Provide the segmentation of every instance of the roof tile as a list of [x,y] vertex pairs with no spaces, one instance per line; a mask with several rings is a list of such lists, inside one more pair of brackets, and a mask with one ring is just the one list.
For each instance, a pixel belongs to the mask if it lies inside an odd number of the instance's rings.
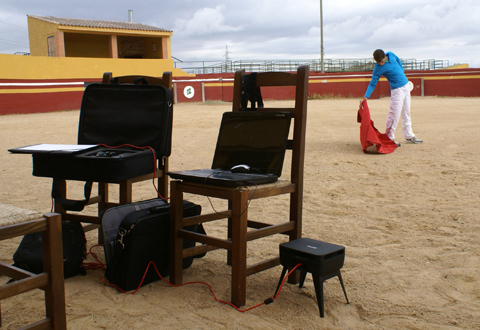
[[139,23],[131,22],[114,21],[96,20],[81,19],[63,18],[48,16],[43,16],[27,15],[30,17],[42,20],[48,22],[60,25],[69,26],[95,28],[117,29],[132,30],[148,31],[165,32],[172,32],[172,31],[143,24]]

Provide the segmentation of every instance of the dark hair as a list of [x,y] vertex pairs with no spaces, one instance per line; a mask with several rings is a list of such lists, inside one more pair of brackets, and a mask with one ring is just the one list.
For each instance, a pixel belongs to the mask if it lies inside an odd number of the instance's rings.
[[378,49],[374,51],[373,56],[375,61],[378,62],[379,62],[386,57],[386,56],[383,50],[382,49]]

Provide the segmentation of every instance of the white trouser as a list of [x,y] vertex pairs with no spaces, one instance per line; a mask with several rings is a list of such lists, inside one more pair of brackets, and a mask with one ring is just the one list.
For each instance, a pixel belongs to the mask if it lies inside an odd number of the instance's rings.
[[413,132],[411,127],[410,106],[411,102],[410,89],[408,83],[405,86],[391,90],[390,107],[387,119],[386,126],[386,133],[388,137],[393,141],[395,137],[395,130],[401,116],[402,122],[402,132],[405,139],[413,138],[415,136]]

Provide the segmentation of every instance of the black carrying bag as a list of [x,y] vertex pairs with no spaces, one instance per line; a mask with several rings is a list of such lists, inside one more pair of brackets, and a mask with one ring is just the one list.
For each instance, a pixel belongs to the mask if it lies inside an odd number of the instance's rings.
[[[86,275],[85,269],[82,266],[86,253],[86,240],[82,225],[78,222],[62,221],[62,233],[64,276],[66,278],[75,276],[79,274]],[[37,233],[29,234],[24,236],[13,256],[14,266],[36,274],[43,273],[43,250],[42,231]]]
[[86,87],[83,97],[80,113],[78,136],[78,144],[104,144],[110,146],[117,146],[127,143],[138,147],[151,146],[156,152],[158,158],[170,155],[171,151],[173,96],[171,90],[161,85],[147,85],[143,84],[133,85],[124,84],[120,85],[110,84],[92,84]]
[[147,148],[143,149],[129,147],[113,148],[99,147],[94,149],[75,154],[45,153],[41,153],[33,154],[33,175],[43,177],[60,178],[69,180],[117,183],[142,175],[152,173],[156,164],[156,154]]
[[[82,100],[79,123],[77,144],[93,145],[102,144],[97,149],[73,154],[46,153],[37,153],[32,155],[34,176],[71,180],[86,181],[85,190],[85,200],[69,200],[60,198],[60,192],[54,180],[52,186],[52,198],[57,202],[63,205],[64,209],[72,211],[81,211],[88,202],[92,182],[118,183],[139,176],[153,172],[156,165],[156,159],[170,156],[173,116],[173,96],[171,90],[161,85],[131,84],[91,84],[86,87]],[[141,149],[132,147],[151,147]],[[124,146],[120,148],[107,148],[120,146]]]
[[[111,242],[111,214],[118,214],[118,210],[107,209],[102,218],[104,229],[109,228],[104,233],[106,241],[104,246],[106,255],[107,265],[105,273],[105,277],[108,281],[124,291],[129,291],[160,279],[155,269],[156,268],[162,277],[169,276],[169,255],[170,245],[169,241],[170,231],[170,205],[161,199],[155,199],[118,207],[126,209],[136,208],[136,210],[125,215],[117,229],[115,240]],[[201,214],[201,206],[184,200],[184,218]],[[193,257],[185,258],[183,262],[183,269],[190,267],[195,257],[200,259],[204,254]],[[198,233],[205,234],[202,224],[184,228]],[[195,242],[184,240],[184,248],[195,247]],[[151,261],[155,266],[148,267]]]

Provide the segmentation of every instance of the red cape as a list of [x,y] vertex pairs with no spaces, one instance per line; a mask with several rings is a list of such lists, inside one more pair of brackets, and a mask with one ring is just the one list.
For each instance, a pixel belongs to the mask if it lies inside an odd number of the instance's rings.
[[361,105],[358,111],[357,118],[357,122],[361,123],[360,128],[360,139],[363,151],[366,153],[366,149],[371,146],[375,144],[378,152],[386,154],[391,153],[398,147],[386,134],[381,133],[375,128],[374,123],[371,119],[369,110],[366,99],[364,100]]

